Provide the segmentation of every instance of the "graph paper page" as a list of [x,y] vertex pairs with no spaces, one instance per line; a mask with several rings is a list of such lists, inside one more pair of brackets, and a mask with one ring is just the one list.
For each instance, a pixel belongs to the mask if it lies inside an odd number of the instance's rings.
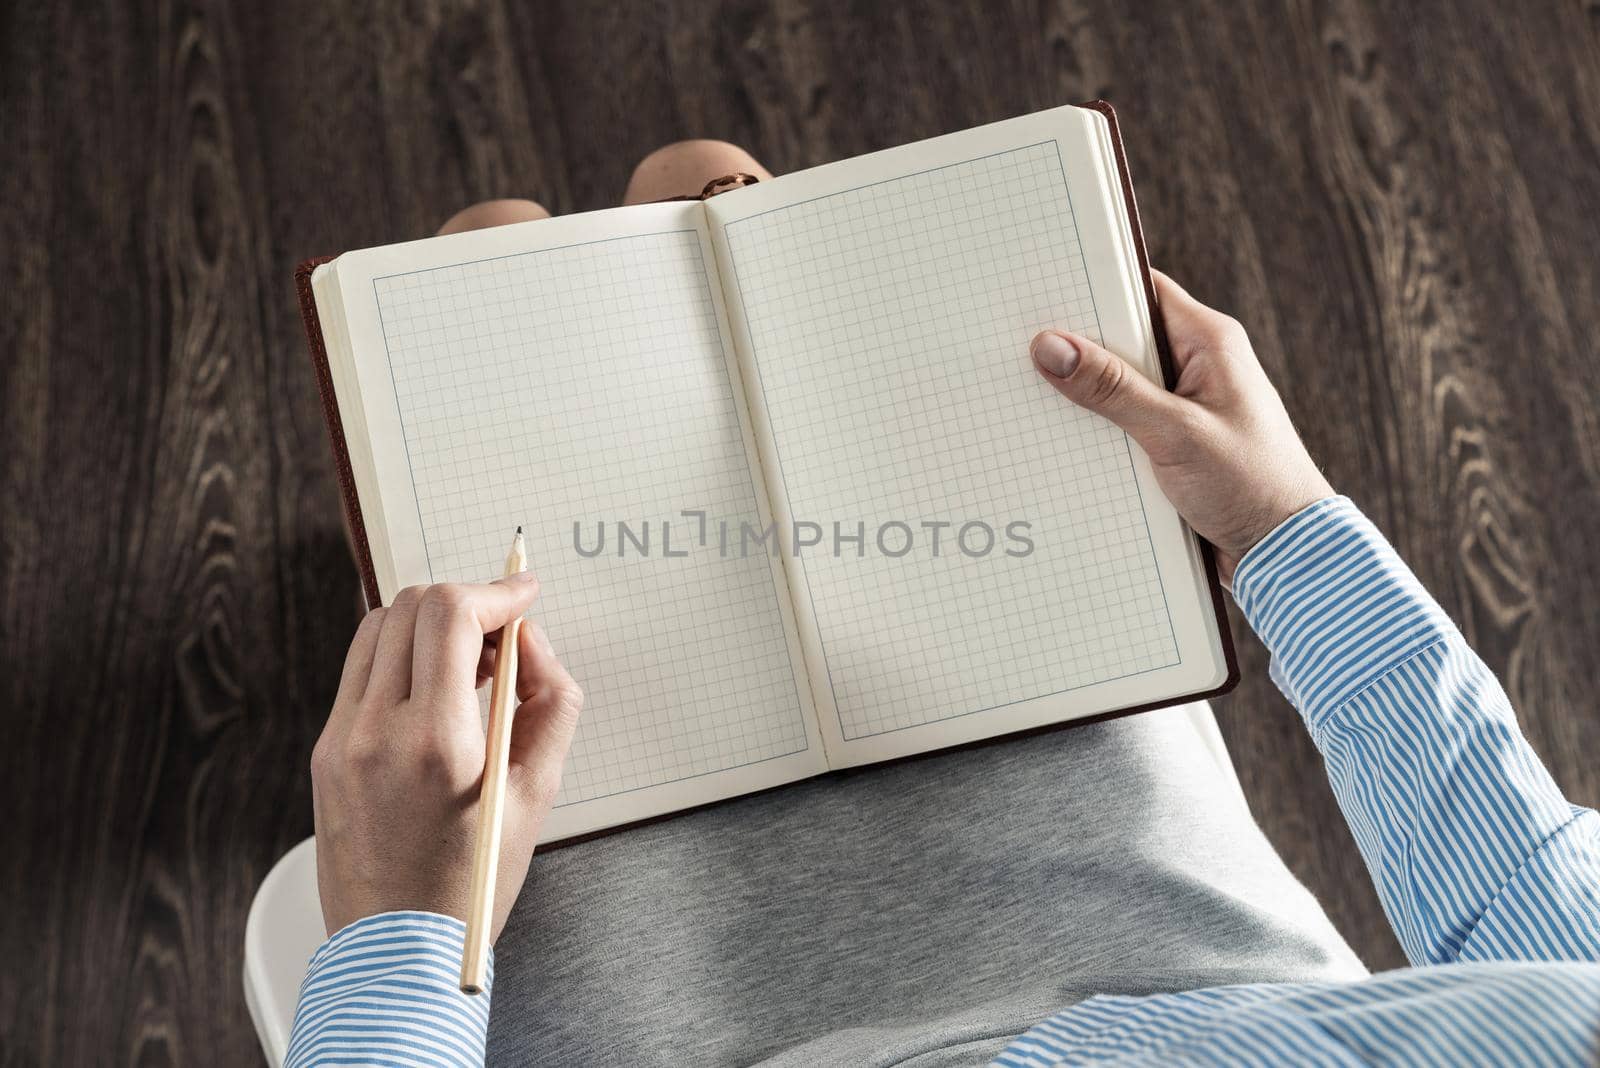
[[744,347],[755,415],[778,511],[821,541],[790,559],[790,581],[801,612],[825,735],[835,765],[878,759],[1212,688],[1225,672],[1195,545],[1155,485],[1145,458],[1114,425],[1071,405],[1040,380],[1026,352],[1035,332],[1056,325],[1102,340],[1157,378],[1148,322],[1119,233],[1091,113],[1068,108],[820,168],[709,203],[731,315]]
[[781,564],[767,556],[723,557],[691,511],[765,525],[765,504],[735,361],[729,353],[702,208],[694,203],[606,212],[349,255],[339,262],[395,571],[382,585],[386,604],[398,586],[421,582],[478,581],[497,576],[513,529],[521,523],[542,592],[533,612],[587,697],[546,839],[564,837],[813,774],[824,766]]

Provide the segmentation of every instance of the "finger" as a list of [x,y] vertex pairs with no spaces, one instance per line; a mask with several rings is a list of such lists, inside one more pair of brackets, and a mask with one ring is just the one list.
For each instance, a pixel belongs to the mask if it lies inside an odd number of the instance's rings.
[[[477,672],[477,684],[479,689],[492,678],[500,638],[504,630],[496,630],[484,635],[484,645]],[[545,647],[549,647],[548,637],[543,629],[531,621],[526,621],[523,628],[532,632],[536,641],[543,643]],[[518,701],[524,696],[519,694]],[[519,689],[523,684],[519,681]]]
[[1164,309],[1170,304],[1173,310],[1182,315],[1213,310],[1192,296],[1181,284],[1161,270],[1152,268],[1151,272],[1158,298]]
[[559,785],[561,772],[573,739],[583,699],[582,692],[556,656],[541,628],[530,624],[522,628],[519,644],[518,683],[519,705],[511,734],[509,760],[523,784],[530,788],[528,796],[532,804],[546,806],[552,802]]
[[498,631],[493,634],[486,635],[484,641],[475,675],[475,688],[480,689],[492,679],[497,650],[496,642]]
[[528,610],[538,593],[539,583],[532,573],[525,572],[485,584],[437,584],[427,589],[418,608],[417,632],[412,663],[412,696],[425,704],[434,699],[470,694],[477,686],[478,672],[483,663],[485,638]]
[[418,609],[425,586],[411,586],[401,590],[387,610],[377,643],[371,674],[365,694],[366,703],[386,706],[395,704],[408,697],[411,687],[412,647]]
[[[1161,316],[1167,332],[1176,370],[1181,374],[1191,357],[1202,348],[1218,349],[1215,340],[1220,332],[1234,329],[1238,325],[1231,317],[1197,300],[1172,278],[1157,270],[1152,270]],[[1239,346],[1228,346],[1230,354]]]
[[369,681],[381,628],[387,609],[381,606],[367,613],[360,623],[348,650],[330,719],[343,708],[353,708],[361,701]]
[[478,665],[477,671],[476,686],[480,688],[492,679],[499,641],[503,632],[503,628],[499,630],[493,630],[483,636],[483,646]]
[[504,628],[489,631],[483,638],[483,649],[481,654],[477,671],[477,684],[480,688],[492,678],[498,645]]
[[1059,331],[1046,331],[1036,336],[1030,349],[1041,374],[1056,390],[1080,406],[1112,421],[1149,451],[1158,434],[1173,425],[1185,402],[1151,381],[1122,358],[1082,336]]
[[532,641],[534,648],[532,655],[524,656],[519,653],[517,684],[518,701],[523,701],[532,696],[547,671],[553,670],[564,676],[568,674],[556,655],[545,628],[531,619],[523,627],[523,645],[519,645],[519,650]]

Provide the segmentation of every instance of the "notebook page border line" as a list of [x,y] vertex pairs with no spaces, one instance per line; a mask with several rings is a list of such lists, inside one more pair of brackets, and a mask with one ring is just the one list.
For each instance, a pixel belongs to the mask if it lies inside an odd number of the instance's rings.
[[[433,266],[372,277],[371,282],[374,302],[384,343],[385,358],[395,405],[395,412],[406,454],[407,472],[418,517],[418,527],[430,581],[434,578],[434,562],[421,512],[421,494],[416,484],[415,468],[410,457],[410,442],[389,344],[388,327],[383,314],[383,302],[378,292],[378,282],[446,270],[466,268],[489,263],[612,243],[657,238],[693,235],[702,273],[702,283],[711,306],[715,305],[704,245],[695,228],[677,228],[591,240]],[[811,749],[804,713],[803,690],[796,675],[792,656],[787,658],[795,700],[793,709],[805,744],[797,749],[711,770],[589,797],[579,798],[557,804],[551,808],[565,808],[670,786],[800,755]],[[730,399],[736,398],[726,351],[718,351],[721,358],[721,383]],[[746,464],[746,476],[753,499],[759,499],[763,491]],[[769,581],[767,588],[775,608],[782,614],[778,593]]]
[[[914,724],[851,734],[843,718],[820,616],[817,612],[809,571],[802,562],[801,569],[822,653],[835,715],[842,737],[848,742],[880,737],[1050,697],[1085,688],[1183,666],[1182,650],[1172,623],[1170,603],[1164,579],[1159,582],[1172,650],[1176,659],[1170,663],[996,704]],[[1059,140],[1050,138],[896,176],[777,206],[724,224],[724,234],[743,224],[779,212],[876,187],[1049,145],[1053,147],[1074,232],[1080,233]],[[743,325],[756,373],[757,387],[769,424],[775,426],[752,330],[733,241],[729,239],[726,243]],[[1159,580],[1160,569],[1139,480],[1135,478],[1134,483],[1145,533],[1145,542]],[[785,497],[792,500],[781,448],[774,433],[773,444]],[[1098,334],[1103,332],[1091,277],[1086,270],[1085,278]],[[1133,461],[1131,445],[1125,432],[1122,439],[1131,465]]]

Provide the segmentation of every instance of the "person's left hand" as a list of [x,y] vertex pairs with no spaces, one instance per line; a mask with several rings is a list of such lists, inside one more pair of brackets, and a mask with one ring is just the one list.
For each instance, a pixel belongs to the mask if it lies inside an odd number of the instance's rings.
[[[391,606],[370,612],[352,640],[335,703],[311,757],[319,890],[326,929],[330,935],[356,920],[388,911],[419,910],[466,918],[485,748],[476,691],[491,675],[498,629],[527,610],[539,591],[532,574],[524,574],[481,585],[436,584],[403,589]],[[520,630],[517,696],[492,936],[497,938],[525,879],[540,826],[554,801],[583,698],[538,627],[527,623]]]

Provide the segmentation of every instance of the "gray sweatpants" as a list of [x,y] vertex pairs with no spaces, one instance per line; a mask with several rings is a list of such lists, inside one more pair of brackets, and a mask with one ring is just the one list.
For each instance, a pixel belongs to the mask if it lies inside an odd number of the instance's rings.
[[493,1064],[911,1064],[917,1066],[984,1063],[1015,1036],[1057,1009],[1096,993],[1148,993],[1228,983],[1360,977],[1363,967],[1260,834],[1231,776],[1206,747],[1209,710],[1190,706],[814,780],[535,857],[532,873],[498,946],[488,1060]]

